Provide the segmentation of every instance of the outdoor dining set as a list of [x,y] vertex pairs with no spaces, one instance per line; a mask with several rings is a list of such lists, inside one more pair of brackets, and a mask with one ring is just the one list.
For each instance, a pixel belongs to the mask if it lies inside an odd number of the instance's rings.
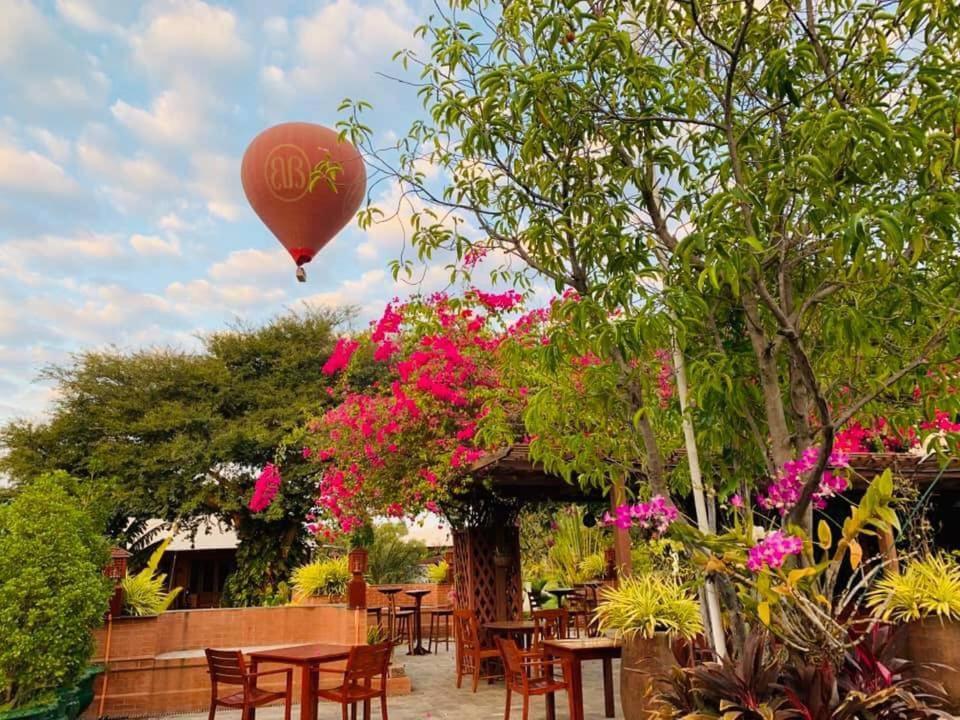
[[[460,689],[464,677],[469,677],[475,693],[481,680],[504,681],[506,693],[504,720],[509,720],[513,695],[522,698],[522,719],[528,720],[530,697],[545,696],[547,720],[555,720],[555,694],[566,693],[570,720],[583,720],[582,662],[598,660],[602,663],[605,717],[614,717],[613,660],[620,657],[621,649],[617,639],[599,636],[591,619],[599,582],[572,588],[557,588],[549,592],[557,599],[557,608],[543,609],[537,597],[529,597],[529,616],[481,623],[475,611],[444,606],[423,607],[423,598],[430,591],[381,586],[376,589],[387,598],[387,607],[366,610],[378,631],[370,634],[370,644],[310,644],[258,650],[245,654],[240,650],[205,650],[212,687],[209,720],[213,720],[218,706],[243,710],[243,720],[255,720],[256,708],[284,701],[284,720],[290,720],[294,668],[300,672],[300,720],[316,720],[319,700],[340,704],[343,720],[357,720],[358,706],[362,706],[364,720],[370,720],[371,701],[378,699],[382,720],[388,720],[387,689],[391,658],[395,647],[407,645],[407,655],[420,656],[449,649],[452,622],[455,657],[456,686]],[[268,676],[282,676],[285,682],[282,690],[264,690],[257,681]],[[335,675],[338,679],[332,688],[319,681],[322,674]],[[397,598],[402,591],[412,599],[413,603],[401,606]],[[431,615],[425,644],[422,616]],[[220,686],[235,686],[235,691],[221,696]],[[280,669],[260,670],[267,664],[284,666]],[[577,607],[567,607],[572,599]]]

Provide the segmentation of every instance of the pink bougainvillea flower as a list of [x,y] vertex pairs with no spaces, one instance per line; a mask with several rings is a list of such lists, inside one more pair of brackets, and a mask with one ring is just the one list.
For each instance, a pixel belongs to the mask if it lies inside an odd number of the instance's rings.
[[281,475],[279,470],[274,464],[270,463],[265,466],[257,478],[253,495],[248,506],[251,511],[256,512],[260,512],[266,509],[270,504],[278,492],[282,481]]
[[324,365],[322,369],[323,373],[330,375],[334,374],[348,365],[353,355],[359,346],[359,342],[350,338],[339,338],[333,352]]

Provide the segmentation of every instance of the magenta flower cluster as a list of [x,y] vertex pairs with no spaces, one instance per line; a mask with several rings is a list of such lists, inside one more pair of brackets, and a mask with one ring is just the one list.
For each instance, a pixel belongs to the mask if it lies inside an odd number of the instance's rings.
[[680,517],[676,507],[665,497],[657,495],[649,501],[636,504],[626,504],[616,507],[612,515],[608,512],[604,514],[602,521],[604,525],[625,529],[636,527],[651,531],[656,534],[662,534],[668,529],[669,525]]
[[765,538],[749,549],[747,565],[752,572],[759,572],[765,568],[780,568],[788,556],[800,554],[803,548],[803,542],[801,538],[795,536],[787,535],[781,531],[775,531],[767,534]]
[[278,492],[282,482],[280,471],[273,463],[269,463],[262,470],[255,483],[255,488],[254,493],[249,503],[249,508],[254,512],[260,512],[266,509],[270,504]]
[[[783,517],[798,503],[805,480],[804,476],[816,466],[819,454],[819,447],[810,447],[796,460],[785,463],[777,479],[766,488],[758,497],[759,504],[766,509],[777,510]],[[845,491],[849,486],[845,477],[834,474],[830,469],[823,472],[818,491],[813,495],[812,504],[818,509],[824,509],[828,498]],[[828,466],[834,469],[846,467],[850,464],[846,453],[835,449],[830,455]]]

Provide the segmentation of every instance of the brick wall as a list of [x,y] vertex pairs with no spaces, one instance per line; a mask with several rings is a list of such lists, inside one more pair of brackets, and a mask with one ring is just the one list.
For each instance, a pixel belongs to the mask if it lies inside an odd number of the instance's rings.
[[[422,606],[426,609],[439,605],[446,606],[451,605],[447,595],[454,587],[450,584],[414,583],[408,584],[391,585],[387,587],[400,587],[404,589],[395,595],[397,606],[410,607],[414,606],[414,599],[404,593],[408,590],[429,590],[429,594],[423,597]],[[375,586],[367,585],[367,607],[379,607],[386,608],[388,604],[388,597],[379,592]]]
[[[320,642],[350,644],[366,641],[366,621],[365,612],[328,605],[171,611],[157,617],[115,619],[111,634],[108,682],[104,715],[110,717],[136,717],[205,710],[209,707],[210,686],[203,650],[208,647],[224,649],[303,644]],[[106,628],[95,631],[95,663],[105,663]],[[85,716],[90,719],[96,715],[104,683],[102,675],[96,689],[96,698]],[[409,679],[398,678],[396,684],[391,680],[391,691],[409,692]],[[263,683],[265,687],[281,688],[283,680],[281,675]],[[299,673],[294,671],[294,700],[299,697]],[[331,675],[328,682],[335,682],[337,676]]]

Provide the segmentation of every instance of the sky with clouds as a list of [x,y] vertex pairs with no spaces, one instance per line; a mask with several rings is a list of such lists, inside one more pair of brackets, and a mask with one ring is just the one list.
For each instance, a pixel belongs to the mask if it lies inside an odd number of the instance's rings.
[[[264,127],[291,119],[334,125],[338,103],[347,96],[373,102],[370,123],[385,140],[403,132],[418,109],[412,90],[377,73],[398,71],[390,58],[397,49],[417,46],[411,32],[429,10],[420,0],[327,0],[321,3],[287,0],[4,0],[0,5],[0,420],[40,414],[53,394],[35,379],[43,365],[64,361],[72,351],[88,347],[169,345],[196,348],[196,333],[222,327],[235,318],[257,321],[301,304],[357,304],[369,318],[391,297],[412,291],[391,281],[386,263],[398,253],[403,233],[396,225],[384,225],[364,234],[353,224],[341,233],[308,268],[309,283],[296,283],[291,260],[245,203],[239,179],[240,158],[248,142]],[[384,201],[397,190],[384,185]]]

